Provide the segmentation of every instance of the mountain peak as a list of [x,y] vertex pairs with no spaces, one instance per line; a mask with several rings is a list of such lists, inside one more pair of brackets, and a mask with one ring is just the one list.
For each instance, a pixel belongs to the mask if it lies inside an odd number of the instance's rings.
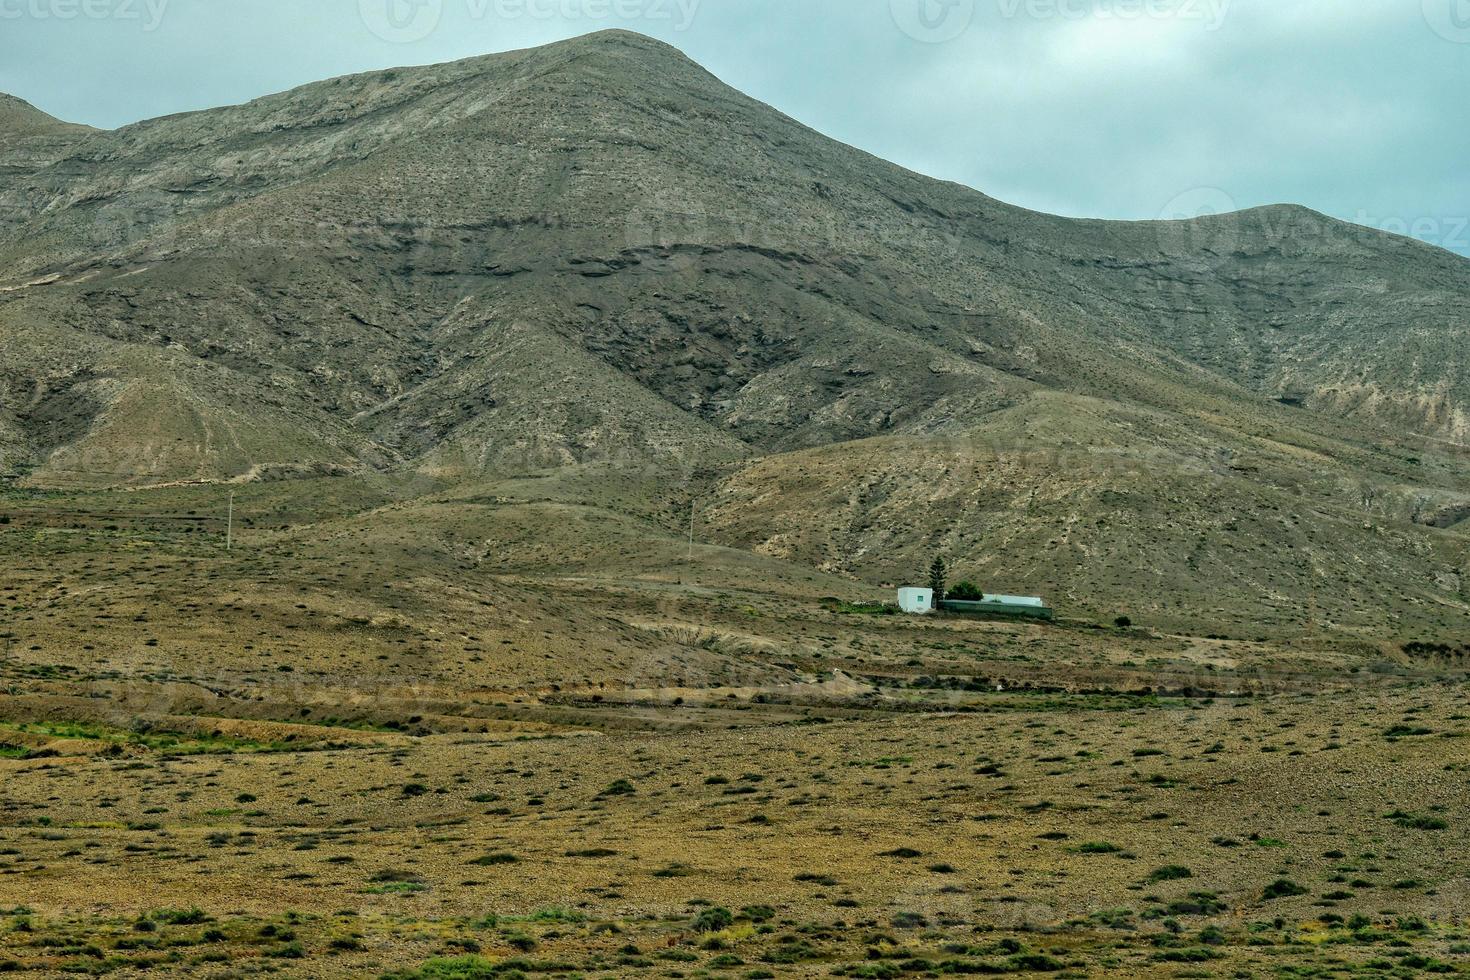
[[667,42],[633,31],[622,29],[606,29],[522,50],[488,55],[479,60],[492,61],[520,56],[538,57],[543,56],[578,58],[590,56],[607,58],[636,63],[643,69],[692,69],[703,75],[709,73],[679,48]]
[[592,32],[574,37],[558,43],[562,44],[623,45],[654,50],[679,51],[674,46],[645,34],[621,28],[612,28]]
[[625,29],[615,28],[592,32],[543,45],[547,49],[626,49],[652,55],[672,57],[682,60],[689,60],[682,50],[671,44],[648,35]]
[[63,121],[49,115],[23,99],[4,93],[0,93],[0,138],[15,136],[27,136],[70,131],[86,131],[89,127]]

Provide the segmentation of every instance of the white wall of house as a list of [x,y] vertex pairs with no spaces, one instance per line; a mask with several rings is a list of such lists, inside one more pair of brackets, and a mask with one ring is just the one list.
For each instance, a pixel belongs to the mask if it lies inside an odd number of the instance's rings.
[[932,589],[922,588],[903,588],[898,591],[898,601],[900,609],[905,613],[916,614],[929,614],[935,612],[934,593]]

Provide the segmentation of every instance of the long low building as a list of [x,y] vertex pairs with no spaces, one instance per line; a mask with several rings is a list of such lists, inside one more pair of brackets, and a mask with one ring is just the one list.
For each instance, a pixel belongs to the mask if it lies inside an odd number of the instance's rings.
[[1032,597],[986,594],[982,600],[976,601],[945,599],[938,603],[939,608],[945,611],[986,615],[998,615],[1027,617],[1048,620],[1055,619],[1055,611],[1040,597]]
[[1040,597],[985,594],[980,601],[945,599],[936,601],[933,589],[924,588],[900,588],[898,592],[898,604],[901,611],[908,614],[925,615],[941,611],[976,614],[1018,616],[1050,620],[1055,618],[1054,610]]

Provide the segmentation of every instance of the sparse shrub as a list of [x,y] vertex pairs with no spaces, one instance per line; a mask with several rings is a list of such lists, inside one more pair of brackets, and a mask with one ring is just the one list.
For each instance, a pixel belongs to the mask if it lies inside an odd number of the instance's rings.
[[1263,900],[1270,900],[1307,894],[1307,889],[1289,879],[1281,878],[1268,885],[1263,892]]
[[1211,949],[1201,947],[1196,948],[1168,950],[1155,954],[1153,958],[1158,962],[1199,963],[1219,958],[1223,955]]
[[1188,868],[1181,865],[1169,865],[1157,869],[1148,876],[1148,881],[1154,883],[1191,878],[1193,872]]
[[1051,956],[1040,953],[1030,953],[1015,956],[1006,962],[1008,969],[1014,972],[1059,972],[1067,968],[1065,963]]
[[728,928],[733,924],[734,917],[730,910],[722,907],[714,907],[702,910],[695,918],[693,924],[694,931],[703,933],[718,932]]
[[1449,823],[1441,818],[1423,815],[1411,815],[1398,810],[1388,814],[1386,818],[1392,820],[1400,827],[1407,829],[1430,830],[1441,830],[1448,829]]
[[490,980],[494,978],[506,978],[515,975],[505,968],[508,964],[501,964],[476,954],[462,957],[432,959],[421,964],[418,969],[384,974],[380,980]]

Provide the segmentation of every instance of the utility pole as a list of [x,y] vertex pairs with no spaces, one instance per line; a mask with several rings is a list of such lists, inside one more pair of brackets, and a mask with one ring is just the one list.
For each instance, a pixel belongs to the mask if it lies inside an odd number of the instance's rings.
[[226,546],[227,552],[232,550],[233,513],[234,493],[232,490],[229,495],[229,499],[227,523],[227,537]]
[[692,568],[694,545],[695,515],[695,499],[691,499],[690,510],[690,516],[689,535],[688,539],[689,545],[687,562]]

